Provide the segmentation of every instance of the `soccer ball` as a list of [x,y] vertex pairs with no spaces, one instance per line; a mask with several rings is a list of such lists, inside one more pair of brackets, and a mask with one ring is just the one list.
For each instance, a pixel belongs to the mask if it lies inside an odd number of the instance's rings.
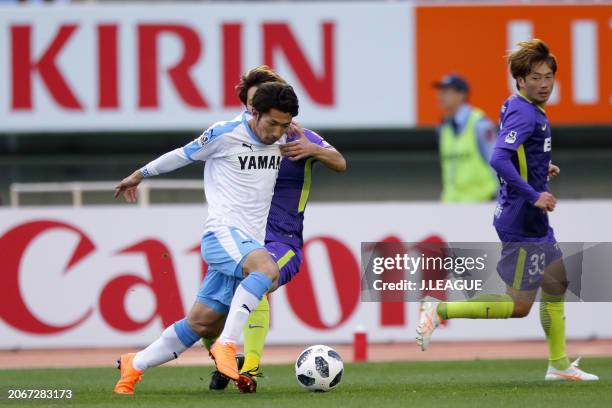
[[296,378],[303,387],[311,391],[325,392],[334,389],[340,383],[343,373],[343,362],[339,354],[333,349],[324,345],[316,345],[306,348],[299,356],[295,365]]

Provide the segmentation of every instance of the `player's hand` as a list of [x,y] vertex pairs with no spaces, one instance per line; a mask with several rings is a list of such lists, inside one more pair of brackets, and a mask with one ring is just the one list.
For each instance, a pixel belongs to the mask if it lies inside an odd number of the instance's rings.
[[127,202],[131,203],[135,203],[137,200],[137,187],[140,183],[142,181],[143,177],[139,169],[129,176],[125,178],[115,187],[114,196],[117,199],[122,192]]
[[548,172],[549,178],[552,178],[556,176],[560,173],[560,168],[557,166],[551,163],[549,165]]
[[288,157],[290,160],[294,161],[303,159],[312,156],[316,153],[318,146],[308,140],[301,128],[296,129],[300,135],[299,139],[293,141],[280,146],[281,154]]
[[552,212],[555,209],[557,201],[555,197],[550,193],[546,192],[542,192],[537,200],[534,204],[534,206],[544,211],[548,211]]

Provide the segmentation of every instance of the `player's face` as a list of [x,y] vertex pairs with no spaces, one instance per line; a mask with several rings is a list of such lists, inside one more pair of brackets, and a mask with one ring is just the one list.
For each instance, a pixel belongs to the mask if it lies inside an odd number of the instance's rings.
[[273,108],[268,112],[264,114],[260,114],[256,111],[253,111],[255,122],[255,132],[261,141],[266,144],[272,144],[279,140],[284,133],[288,130],[292,120],[292,114],[283,112]]
[[465,94],[453,88],[448,87],[446,88],[440,88],[438,92],[438,100],[440,108],[444,111],[446,115],[453,114],[460,107],[463,102],[465,98]]
[[247,91],[247,100],[246,107],[249,112],[252,112],[252,104],[253,98],[258,88],[257,86],[251,86]]
[[542,105],[546,103],[550,97],[552,93],[554,85],[554,74],[551,68],[546,62],[542,62],[534,67],[530,73],[525,78],[518,78],[519,86],[524,96],[537,103]]

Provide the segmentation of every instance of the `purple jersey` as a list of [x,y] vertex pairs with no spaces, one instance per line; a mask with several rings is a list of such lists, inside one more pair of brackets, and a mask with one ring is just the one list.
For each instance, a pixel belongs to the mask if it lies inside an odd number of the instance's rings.
[[[303,227],[304,211],[308,200],[311,184],[312,166],[316,159],[311,157],[296,161],[292,161],[283,156],[280,167],[268,216],[265,241],[285,243],[299,250],[303,243],[302,233]],[[321,136],[310,130],[304,128],[304,134],[311,142],[324,147],[330,147]],[[297,139],[295,138],[287,138],[289,142]]]
[[[546,236],[549,226],[547,213],[533,205],[541,192],[548,191],[548,170],[551,159],[551,129],[544,110],[520,95],[513,95],[506,100],[501,110],[499,131],[495,149],[501,149],[495,157],[508,155],[514,168],[520,177],[510,182],[501,178],[501,190],[499,196],[494,218],[494,225],[500,231],[528,236],[537,237]],[[499,174],[502,167],[496,166]]]

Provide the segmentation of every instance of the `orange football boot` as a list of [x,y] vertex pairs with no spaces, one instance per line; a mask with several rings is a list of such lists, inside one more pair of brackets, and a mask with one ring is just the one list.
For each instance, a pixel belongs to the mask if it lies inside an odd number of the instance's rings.
[[235,343],[221,343],[218,338],[210,349],[210,354],[214,361],[218,371],[229,378],[235,381],[239,380],[240,376],[236,360],[236,347]]
[[116,384],[114,390],[115,394],[129,395],[133,395],[134,391],[135,383],[142,380],[142,372],[137,370],[133,366],[133,360],[135,356],[135,353],[129,353],[121,356],[119,361],[118,359],[120,374],[120,379]]

